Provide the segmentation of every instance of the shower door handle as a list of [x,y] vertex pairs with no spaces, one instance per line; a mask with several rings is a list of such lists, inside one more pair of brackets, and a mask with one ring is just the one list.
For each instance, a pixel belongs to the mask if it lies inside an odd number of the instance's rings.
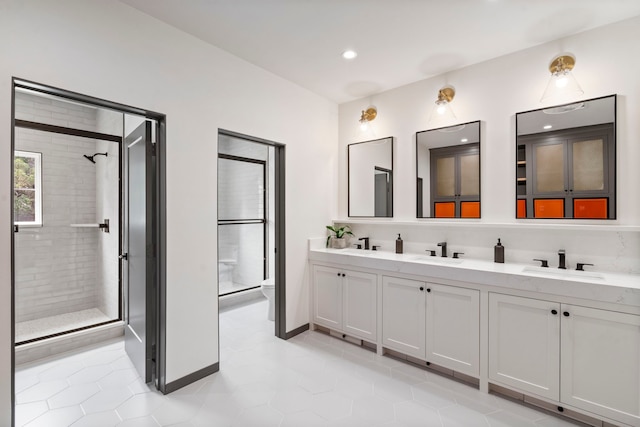
[[122,260],[128,260],[128,253],[124,253],[120,255],[119,254],[119,259]]

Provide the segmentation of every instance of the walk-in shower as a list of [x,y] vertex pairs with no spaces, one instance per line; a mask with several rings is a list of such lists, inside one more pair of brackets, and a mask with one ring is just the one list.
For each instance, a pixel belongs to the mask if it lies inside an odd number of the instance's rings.
[[120,227],[121,215],[121,141],[123,133],[123,114],[23,89],[15,89],[14,210],[15,314],[15,341],[17,345],[121,319],[120,263],[118,259],[121,243]]
[[275,262],[274,252],[275,238],[275,201],[273,187],[275,179],[275,147],[226,134],[220,134],[218,138],[218,255],[219,295],[222,296],[258,288],[265,279],[274,276]]

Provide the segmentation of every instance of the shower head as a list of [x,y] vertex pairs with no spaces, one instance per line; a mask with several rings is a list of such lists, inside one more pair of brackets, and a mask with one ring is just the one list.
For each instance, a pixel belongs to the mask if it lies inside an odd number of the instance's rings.
[[103,155],[106,157],[108,156],[108,152],[104,152],[106,153],[96,153],[90,156],[88,155],[84,155],[84,157],[90,161],[95,164],[96,163],[94,159],[94,157],[99,155]]

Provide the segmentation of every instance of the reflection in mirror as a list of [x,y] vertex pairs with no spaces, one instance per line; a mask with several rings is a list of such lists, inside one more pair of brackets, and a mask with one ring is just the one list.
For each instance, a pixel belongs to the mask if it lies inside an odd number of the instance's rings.
[[417,218],[429,217],[434,218],[480,218],[480,121],[467,123],[448,127],[418,132],[416,136],[417,170]]
[[380,139],[348,145],[348,216],[367,217],[393,217],[393,137]]
[[615,154],[616,94],[605,97],[516,114],[516,195],[516,218],[568,218],[591,219],[616,219]]

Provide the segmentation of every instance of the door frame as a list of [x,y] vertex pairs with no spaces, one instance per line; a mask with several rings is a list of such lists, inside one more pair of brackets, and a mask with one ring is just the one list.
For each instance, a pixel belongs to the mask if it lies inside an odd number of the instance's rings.
[[[219,128],[216,137],[216,147],[218,143],[218,136],[223,135],[237,138],[274,147],[275,151],[274,155],[275,181],[273,187],[275,202],[275,211],[274,215],[275,231],[274,245],[275,249],[275,279],[277,284],[275,288],[275,336],[282,339],[288,339],[286,328],[286,235],[285,216],[286,216],[285,205],[285,144],[280,143],[240,133]],[[218,148],[216,151],[216,159],[218,150]],[[220,312],[218,307],[218,317]]]
[[[156,232],[158,246],[156,260],[157,293],[156,330],[156,387],[165,394],[166,378],[166,230],[166,116],[160,113],[98,98],[20,78],[13,76],[11,90],[11,141],[10,145],[11,153],[15,152],[15,129],[16,125],[15,108],[15,88],[22,88],[48,95],[52,95],[69,100],[117,111],[126,114],[131,114],[155,120],[157,124],[156,135],[156,201],[154,205],[155,213],[157,219]],[[10,211],[9,219],[11,230],[11,270],[10,274],[11,286],[11,341],[13,350],[11,356],[12,422],[15,423],[15,252],[14,248],[15,244],[13,208]],[[11,190],[13,193],[13,173],[10,179]]]

